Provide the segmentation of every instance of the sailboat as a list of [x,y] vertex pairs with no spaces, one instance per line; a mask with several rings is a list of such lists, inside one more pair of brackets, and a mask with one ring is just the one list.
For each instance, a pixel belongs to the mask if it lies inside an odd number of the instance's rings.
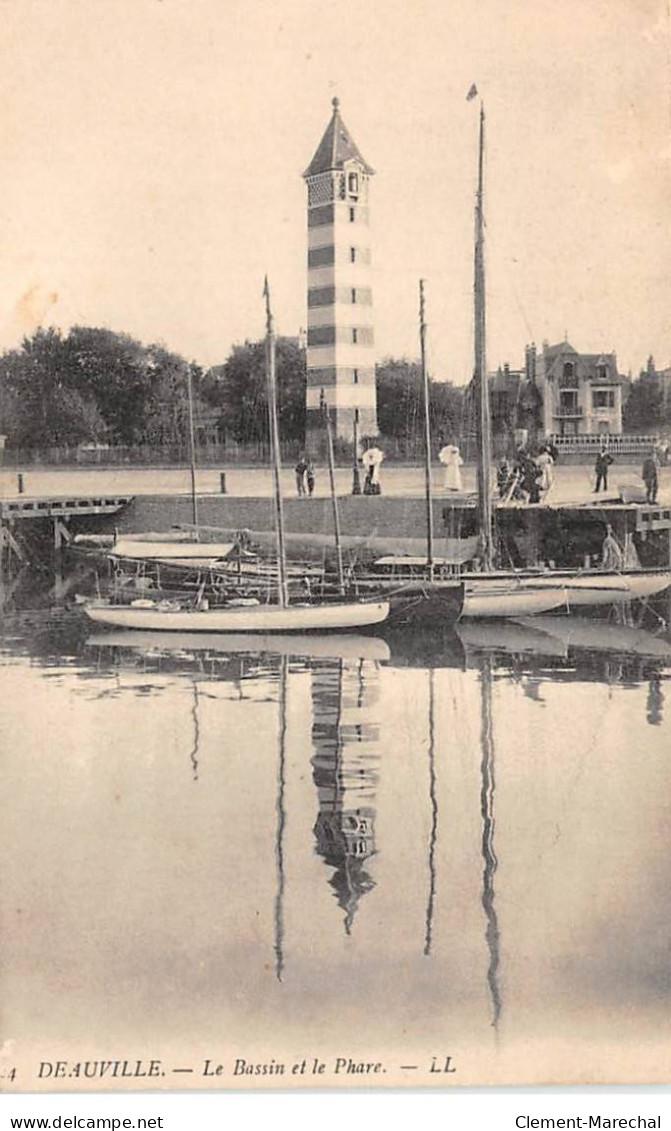
[[486,322],[484,234],[484,173],[485,111],[481,101],[479,120],[478,177],[475,213],[475,249],[474,262],[475,352],[474,385],[477,397],[478,499],[482,572],[464,575],[466,590],[462,617],[515,617],[552,611],[563,607],[567,612],[577,606],[612,604],[653,596],[671,585],[671,573],[668,569],[596,570],[536,570],[496,571],[495,564],[491,494],[491,426],[486,364]]
[[[425,356],[424,282],[420,280],[420,330],[424,395],[425,428],[426,502],[426,559],[420,559],[421,569],[417,569],[417,559],[411,559],[414,564],[396,569],[397,559],[392,556],[391,569],[387,573],[385,558],[376,563],[381,572],[355,573],[349,585],[355,592],[382,595],[390,601],[390,619],[397,625],[403,624],[419,627],[439,623],[444,627],[455,623],[463,608],[464,588],[460,578],[451,575],[438,580],[434,574],[433,528],[428,401],[428,381]],[[333,509],[339,591],[344,594],[348,589],[343,566],[342,543],[335,486],[333,443],[329,414],[325,409],[328,465]]]
[[166,632],[193,632],[270,633],[342,631],[365,628],[384,623],[391,608],[388,600],[347,599],[342,596],[335,599],[289,603],[289,598],[282,501],[280,486],[281,471],[275,371],[275,336],[270,301],[270,289],[266,278],[264,289],[266,308],[266,369],[270,434],[273,470],[277,549],[277,593],[275,602],[262,603],[257,597],[238,596],[213,608],[202,592],[191,606],[170,599],[155,601],[145,596],[122,606],[99,600],[87,603],[82,607],[91,621],[113,627]]

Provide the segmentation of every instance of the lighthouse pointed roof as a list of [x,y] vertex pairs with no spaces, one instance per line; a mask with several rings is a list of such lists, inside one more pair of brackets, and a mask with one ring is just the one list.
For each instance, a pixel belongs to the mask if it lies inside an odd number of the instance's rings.
[[355,161],[359,163],[367,174],[372,174],[376,171],[365,161],[344,122],[339,109],[339,99],[335,96],[332,101],[333,113],[330,122],[314,155],[310,164],[303,175],[307,178],[329,171],[343,169],[346,162]]

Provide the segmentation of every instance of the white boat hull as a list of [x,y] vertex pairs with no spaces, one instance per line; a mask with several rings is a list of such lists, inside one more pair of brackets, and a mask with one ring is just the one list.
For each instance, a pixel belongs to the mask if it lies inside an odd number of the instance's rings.
[[566,590],[556,585],[552,588],[523,586],[516,582],[508,584],[501,582],[485,579],[481,581],[468,579],[466,586],[462,618],[496,618],[519,617],[541,614],[566,605]]
[[329,631],[342,631],[382,624],[389,615],[389,601],[372,601],[313,605],[290,605],[284,608],[271,605],[241,606],[201,610],[130,606],[118,606],[100,603],[92,603],[84,606],[85,613],[93,622],[113,627],[164,632],[294,633]]
[[566,590],[568,607],[594,606],[611,605],[654,596],[662,592],[671,585],[671,573],[667,570],[656,570],[626,573],[586,573],[582,574],[558,573],[546,578],[541,575],[528,579],[522,579],[523,586],[530,585],[536,588],[564,586]]
[[662,592],[671,585],[671,571],[663,569],[625,572],[602,572],[554,571],[545,575],[538,573],[503,573],[482,577],[471,575],[466,578],[466,590],[462,617],[513,617],[540,614],[562,607],[569,611],[576,608],[618,604],[651,597]]
[[111,549],[110,556],[124,558],[135,561],[147,559],[154,561],[168,560],[174,562],[193,564],[203,561],[210,562],[227,557],[234,548],[234,542],[220,543],[203,543],[166,541],[166,542],[119,539]]

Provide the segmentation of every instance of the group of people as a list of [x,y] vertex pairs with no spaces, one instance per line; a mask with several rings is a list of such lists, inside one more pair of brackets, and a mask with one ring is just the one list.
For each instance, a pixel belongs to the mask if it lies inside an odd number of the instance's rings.
[[[554,465],[558,455],[557,448],[548,440],[533,457],[525,447],[519,447],[512,462],[505,456],[497,468],[497,482],[499,497],[505,501],[521,501],[537,503],[546,498],[554,483]],[[439,458],[445,469],[445,490],[450,491],[462,491],[461,468],[464,462],[456,445],[446,445],[440,451]],[[641,474],[645,487],[647,504],[657,503],[660,457],[657,447],[652,447],[643,462]],[[380,449],[369,449],[361,459],[366,471],[363,493],[369,495],[380,495],[379,469],[384,456]],[[295,468],[296,486],[298,497],[312,496],[315,488],[315,466],[306,454],[301,454]],[[602,445],[596,457],[594,468],[594,493],[608,490],[608,474],[614,459],[606,445]]]
[[[380,495],[381,491],[379,474],[380,466],[384,458],[384,453],[379,448],[368,448],[360,459],[366,471],[363,487],[363,495]],[[313,462],[306,454],[302,452],[294,469],[297,493],[298,497],[312,497],[315,487],[315,470]]]
[[558,454],[550,442],[542,446],[534,458],[524,447],[519,448],[513,461],[503,458],[497,470],[497,483],[500,499],[508,501],[524,501],[530,503],[537,503],[547,496],[554,482],[554,464]]

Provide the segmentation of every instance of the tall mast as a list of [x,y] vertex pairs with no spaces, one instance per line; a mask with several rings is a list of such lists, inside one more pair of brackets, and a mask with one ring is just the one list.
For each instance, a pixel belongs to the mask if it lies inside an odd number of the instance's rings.
[[321,406],[325,421],[326,428],[329,477],[333,516],[339,587],[341,594],[344,594],[345,586],[339,513],[335,485],[334,455],[331,423],[328,406],[324,398],[323,389],[321,395]]
[[484,104],[480,103],[478,181],[475,211],[474,300],[474,352],[475,356],[474,381],[477,399],[477,428],[478,468],[478,503],[483,550],[482,557],[484,570],[492,570],[494,563],[490,485],[491,457],[491,427],[486,362],[486,321],[483,200],[484,194],[484,155],[485,121]]
[[270,303],[270,293],[267,275],[263,291],[266,302],[266,371],[271,453],[273,469],[278,561],[278,598],[280,607],[284,608],[288,603],[283,513],[280,480],[281,469],[279,435],[277,415],[276,382],[276,356],[274,326]]
[[192,522],[197,528],[198,522],[198,508],[196,486],[195,443],[192,378],[191,367],[188,365],[187,375],[188,417],[189,451],[191,491],[192,511]]
[[426,512],[427,562],[429,579],[433,580],[434,567],[433,550],[433,521],[431,475],[431,449],[429,403],[429,385],[426,361],[426,334],[424,280],[420,280],[419,291],[420,341],[424,415],[425,450],[425,490]]

